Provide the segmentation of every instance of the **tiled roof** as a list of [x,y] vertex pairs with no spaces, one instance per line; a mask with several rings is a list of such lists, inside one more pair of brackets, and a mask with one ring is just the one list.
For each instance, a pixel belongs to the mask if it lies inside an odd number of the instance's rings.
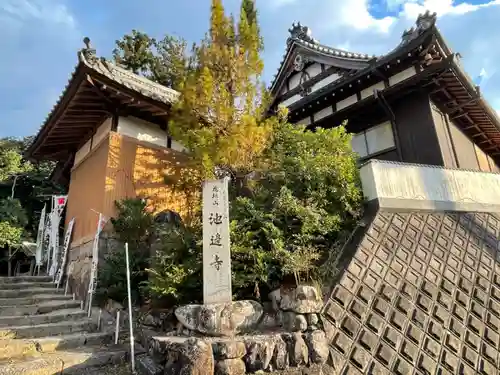
[[28,149],[26,154],[30,154],[32,147],[39,139],[41,134],[51,121],[56,118],[58,109],[63,107],[64,98],[72,93],[72,88],[79,86],[84,78],[84,74],[93,74],[105,77],[118,85],[158,102],[166,104],[172,104],[177,100],[180,94],[176,91],[138,75],[115,64],[105,59],[96,56],[96,50],[91,47],[89,38],[85,38],[84,41],[86,47],[78,52],[78,63],[69,77],[68,82],[60,95],[58,99],[45,119],[37,135]]
[[177,100],[179,96],[178,92],[165,86],[138,75],[115,64],[105,59],[96,57],[95,50],[90,47],[88,37],[84,40],[88,46],[79,52],[79,61],[96,72],[103,75],[117,83],[150,98],[167,104],[171,104]]
[[300,22],[296,24],[294,23],[288,31],[290,32],[290,36],[287,40],[285,53],[283,55],[277,72],[274,76],[270,86],[272,90],[277,82],[277,80],[291,50],[297,46],[313,51],[325,56],[350,60],[364,61],[368,61],[376,57],[375,54],[371,56],[367,54],[355,53],[332,47],[320,43],[316,39],[312,38],[310,27],[302,26]]
[[369,62],[378,60],[396,53],[405,46],[435,24],[436,20],[436,14],[428,11],[418,16],[415,26],[403,32],[400,44],[394,49],[385,55],[378,56],[351,52],[324,45],[312,37],[311,29],[300,24],[293,24],[289,30],[290,36],[287,40],[287,47],[278,68],[277,72],[274,76],[270,86],[271,91],[274,89],[290,54],[293,48],[297,46],[311,50],[320,54],[334,58],[362,62]]
[[500,218],[494,214],[430,212],[390,212],[378,211],[351,245],[350,255],[323,313],[325,329],[330,342],[332,363],[338,374],[497,374],[500,363]]

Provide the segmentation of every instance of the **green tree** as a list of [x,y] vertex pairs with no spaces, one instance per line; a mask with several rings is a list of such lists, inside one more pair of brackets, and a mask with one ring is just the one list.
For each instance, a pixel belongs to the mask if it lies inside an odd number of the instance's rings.
[[36,235],[38,224],[39,214],[46,200],[48,195],[60,193],[64,192],[64,187],[54,184],[49,178],[55,166],[54,162],[30,162],[24,159],[22,155],[27,146],[32,142],[32,136],[20,139],[7,137],[0,139],[0,204],[9,198],[13,198],[19,200],[20,204],[26,213],[27,219],[25,236],[28,238]]
[[130,34],[125,34],[120,40],[115,41],[116,47],[113,51],[113,57],[116,62],[137,74],[140,74],[153,81],[174,89],[178,89],[182,82],[190,65],[190,56],[187,50],[187,43],[184,39],[168,35],[165,36],[160,40],[153,38],[142,32],[133,29]]
[[254,169],[263,151],[271,139],[272,130],[284,117],[264,117],[267,108],[268,96],[261,79],[263,63],[260,57],[263,47],[257,23],[256,13],[246,0],[242,4],[239,21],[235,23],[232,16],[226,16],[221,0],[212,0],[210,24],[210,29],[206,37],[194,50],[192,58],[192,69],[188,70],[185,81],[180,88],[181,97],[174,107],[169,127],[174,138],[186,146],[202,168],[202,177],[212,177],[217,167],[226,169],[235,174],[245,174]]
[[111,219],[113,225],[114,237],[118,242],[108,246],[101,269],[98,274],[98,280],[96,294],[97,301],[102,304],[110,298],[123,304],[126,303],[127,294],[126,263],[124,245],[128,242],[131,279],[131,290],[134,303],[141,303],[144,299],[144,295],[141,291],[142,285],[147,279],[147,269],[149,265],[151,236],[154,231],[153,214],[146,209],[146,200],[129,198],[116,202],[117,213],[116,217]]
[[235,275],[234,284],[246,293],[292,274],[297,282],[311,281],[320,278],[318,267],[335,249],[334,244],[340,232],[352,227],[361,214],[362,194],[360,188],[356,157],[350,146],[351,137],[343,127],[327,130],[318,128],[315,132],[307,131],[302,126],[286,124],[277,129],[273,142],[265,151],[265,168],[260,170],[250,185],[250,196],[236,196],[231,205],[231,232],[233,267]]
[[[356,157],[350,146],[351,137],[342,126],[335,129],[318,129],[314,132],[306,131],[303,126],[283,124],[275,129],[275,136],[264,152],[260,166],[248,179],[245,189],[240,189],[238,185],[232,185],[230,212],[231,247],[233,292],[237,298],[256,298],[280,282],[293,280],[297,283],[321,281],[324,267],[330,267],[332,263],[324,264],[329,259],[335,259],[338,251],[337,242],[343,233],[352,229],[361,215],[362,194],[360,188]],[[149,288],[153,295],[178,302],[192,302],[200,298],[199,293],[201,274],[201,229],[197,226],[170,226],[163,229],[160,239],[161,245],[157,250],[149,282]]]
[[0,183],[10,185],[11,187],[8,196],[0,200],[0,247],[10,247],[19,245],[24,232],[24,227],[27,223],[26,214],[18,200],[14,199],[15,185],[19,176],[27,172],[31,169],[31,164],[24,161],[20,152],[19,153],[20,142],[15,139],[9,138],[0,139]]

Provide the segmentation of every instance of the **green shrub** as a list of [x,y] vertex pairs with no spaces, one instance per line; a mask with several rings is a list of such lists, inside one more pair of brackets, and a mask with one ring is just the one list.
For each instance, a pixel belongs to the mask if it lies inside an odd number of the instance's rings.
[[96,296],[97,301],[102,303],[108,299],[112,299],[123,304],[126,303],[127,297],[126,264],[124,243],[128,243],[131,278],[131,292],[133,301],[137,304],[143,302],[147,296],[144,292],[143,285],[148,276],[146,270],[149,266],[150,260],[150,239],[154,229],[154,217],[146,208],[146,201],[139,199],[127,199],[116,202],[118,214],[111,221],[113,225],[113,237],[118,241],[109,246],[99,269]]
[[202,301],[202,256],[201,233],[200,228],[188,228],[182,223],[167,223],[157,226],[156,242],[154,246],[155,252],[151,267],[148,271],[150,275],[148,283],[148,289],[153,299],[159,300],[168,305],[183,303],[193,303]]

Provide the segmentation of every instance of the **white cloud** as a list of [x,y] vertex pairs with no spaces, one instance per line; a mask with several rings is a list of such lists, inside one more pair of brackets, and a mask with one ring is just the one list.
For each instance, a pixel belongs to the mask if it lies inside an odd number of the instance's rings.
[[334,7],[328,8],[328,15],[332,17],[332,25],[350,27],[356,30],[373,30],[385,33],[387,33],[396,20],[394,17],[389,16],[379,19],[375,18],[369,11],[369,0],[350,0],[348,1],[340,0],[338,1],[332,1],[335,5]]
[[438,16],[451,15],[463,15],[467,13],[476,11],[480,9],[500,5],[500,0],[494,0],[481,4],[472,4],[465,2],[461,3],[451,0],[426,0],[422,1],[400,1],[403,8],[401,14],[407,18],[414,19],[420,14],[428,10],[432,12],[436,12]]
[[64,3],[56,0],[2,0],[0,7],[0,14],[5,18],[9,18],[23,22],[28,22],[33,19],[37,20],[41,20],[45,22],[58,24],[74,28],[76,23],[73,16]]
[[[423,13],[427,10],[438,13],[438,27],[451,48],[463,56],[462,62],[465,69],[472,77],[480,78],[481,91],[493,108],[500,110],[500,74],[496,74],[500,57],[500,50],[494,47],[500,45],[500,5],[500,0],[483,0],[483,5],[474,0],[382,0],[383,4],[374,5],[372,0],[310,0],[306,2],[297,0],[275,0],[275,4],[286,1],[279,10],[274,9],[270,33],[276,33],[276,28],[280,26],[281,44],[286,40],[285,31],[292,21],[300,21],[311,28],[314,37],[325,44],[351,51],[378,55],[387,53],[398,45],[403,31],[413,26],[419,14]],[[271,74],[275,73],[278,63],[277,58],[266,59],[266,68]],[[377,17],[372,14],[376,5],[377,9]],[[271,0],[262,3],[264,8]],[[268,7],[267,12],[273,11]]]

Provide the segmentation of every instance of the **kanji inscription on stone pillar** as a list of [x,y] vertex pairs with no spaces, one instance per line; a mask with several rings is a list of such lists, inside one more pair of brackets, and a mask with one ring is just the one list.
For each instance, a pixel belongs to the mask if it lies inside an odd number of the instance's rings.
[[204,304],[222,303],[232,302],[231,269],[230,244],[229,231],[229,215],[228,186],[229,178],[225,178],[217,180],[206,181],[203,186],[203,288]]

